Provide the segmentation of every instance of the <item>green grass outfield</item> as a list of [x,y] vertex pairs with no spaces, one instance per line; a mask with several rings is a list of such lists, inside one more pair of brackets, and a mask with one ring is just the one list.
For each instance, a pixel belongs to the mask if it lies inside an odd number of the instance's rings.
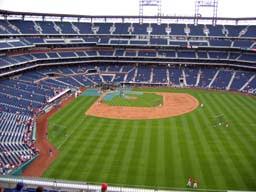
[[[163,104],[163,97],[154,93],[144,93],[140,95],[138,94],[134,94],[130,93],[123,96],[118,95],[113,98],[114,99],[107,101],[103,101],[109,105],[116,106],[120,106],[137,107],[155,107],[160,105]],[[131,97],[130,99],[126,97]]]
[[[146,91],[172,91],[189,93],[197,98],[205,106],[185,115],[171,118],[154,120],[138,120],[134,121],[124,120],[115,120],[91,117],[85,117],[83,112],[98,98],[94,97],[79,97],[73,102],[55,115],[49,122],[49,135],[50,139],[60,151],[59,157],[45,173],[44,177],[92,182],[104,182],[125,185],[158,187],[169,188],[184,188],[189,176],[199,179],[201,189],[205,188],[212,189],[256,190],[256,101],[255,97],[242,96],[238,94],[219,92],[195,90],[169,89],[142,89]],[[226,121],[230,122],[230,127],[213,127],[213,119],[218,114],[223,114]]]

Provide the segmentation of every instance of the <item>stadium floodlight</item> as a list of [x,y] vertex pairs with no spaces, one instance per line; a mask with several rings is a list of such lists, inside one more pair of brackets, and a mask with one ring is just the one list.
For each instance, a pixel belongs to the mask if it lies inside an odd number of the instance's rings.
[[156,7],[157,9],[158,22],[160,23],[161,9],[161,0],[139,0],[139,14],[140,18],[139,20],[141,24],[143,22],[144,8],[149,7]]
[[217,20],[218,4],[218,0],[196,0],[195,3],[195,16],[194,14],[195,18],[194,23],[197,24],[198,24],[198,19],[203,16],[200,10],[202,9],[200,8],[206,8],[209,13],[212,14],[212,24],[215,25]]

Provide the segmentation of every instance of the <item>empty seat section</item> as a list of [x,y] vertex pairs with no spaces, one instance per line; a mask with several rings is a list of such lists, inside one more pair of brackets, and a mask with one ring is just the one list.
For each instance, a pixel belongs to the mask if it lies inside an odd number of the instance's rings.
[[235,40],[233,46],[233,47],[244,48],[250,48],[250,47],[253,43],[253,41],[247,40]]
[[124,54],[124,50],[116,50],[115,52],[115,56],[123,56]]
[[115,23],[115,32],[114,30],[113,34],[129,34],[128,29],[131,25],[130,23]]
[[59,33],[55,28],[53,22],[49,21],[39,21],[35,22],[39,25],[40,25],[41,29],[42,29],[42,33],[47,34],[59,34]]
[[195,86],[197,81],[197,78],[199,70],[197,68],[193,68],[185,67],[184,69],[186,77],[186,82],[188,86]]
[[183,58],[195,58],[195,52],[191,51],[178,51],[178,57]]
[[217,71],[217,69],[213,68],[201,68],[201,73],[199,82],[198,87],[207,88],[212,80]]
[[243,36],[241,37],[256,37],[256,26],[248,26],[248,27],[245,33],[241,35]]
[[204,29],[204,25],[198,25],[188,24],[188,26],[190,30],[190,31],[189,35],[192,36],[205,36]]
[[173,68],[172,66],[169,70],[169,74],[170,84],[178,86],[179,84],[180,86],[180,78],[182,74],[182,72],[181,68],[173,66]]
[[156,57],[156,52],[150,51],[139,51],[139,52],[138,56],[145,57]]
[[242,54],[240,58],[239,56],[239,60],[250,61],[256,62],[254,61],[256,61],[256,55],[254,54]]
[[170,24],[171,30],[170,36],[171,35],[185,35],[184,28],[185,28],[185,24]]
[[208,53],[210,58],[213,59],[227,59],[228,54],[226,53],[228,52],[224,52],[216,51],[217,52],[213,51],[209,51]]
[[242,88],[249,80],[254,74],[255,73],[243,71],[236,71],[236,73],[230,88],[232,90],[238,90]]
[[211,25],[207,25],[207,27],[209,31],[209,36],[224,36],[223,31],[223,26],[221,25],[217,25],[215,26]]
[[147,29],[147,27],[150,25],[146,24],[142,24],[134,23],[133,25],[134,29],[133,34],[146,34],[144,35],[148,34]]
[[230,47],[232,42],[231,40],[223,39],[211,39],[209,40],[210,46],[223,47]]
[[75,57],[77,56],[73,53],[75,52],[59,52],[59,55],[62,57]]
[[197,54],[199,59],[204,59],[208,58],[207,52],[205,51],[198,51]]
[[91,23],[84,23],[80,22],[82,23],[73,23],[79,30],[80,34],[92,34],[93,33],[91,29],[91,25],[92,27]]
[[171,51],[158,51],[158,56],[161,57],[172,57],[170,58],[175,57],[176,57],[176,55],[175,51],[173,51],[169,50]]
[[110,23],[95,23],[94,26],[97,27],[98,27],[97,35],[98,34],[110,34],[110,27],[114,24]]
[[150,79],[151,69],[149,66],[140,65],[139,67],[138,65],[138,72],[136,77],[135,82],[149,82]]
[[14,25],[19,28],[19,31],[20,29],[21,33],[26,34],[39,34],[39,33],[35,28],[34,23],[31,21],[14,20],[11,20],[10,23]]
[[166,66],[155,66],[153,69],[153,83],[167,83],[167,70]]
[[98,51],[101,56],[113,56],[113,51],[105,50],[101,50],[103,51]]
[[167,39],[159,38],[151,38],[150,40],[150,44],[155,45],[167,45]]
[[130,40],[130,44],[137,45],[135,44],[140,45],[147,45],[148,43],[148,41],[146,40]]
[[151,34],[154,35],[167,35],[166,30],[167,24],[159,24],[161,25],[155,24],[151,24],[152,30]]
[[238,37],[240,33],[244,28],[245,30],[245,26],[237,26],[225,25],[225,29],[229,30],[228,31],[228,36],[231,37]]
[[170,40],[169,43],[169,45],[174,46],[187,47],[187,41],[183,40],[182,41],[174,40]]
[[76,34],[78,33],[74,31],[70,22],[55,22],[55,24],[61,28],[62,35],[63,34]]
[[232,75],[233,74],[232,71],[220,70],[220,71],[217,76],[212,85],[211,86],[212,88],[219,89],[224,89],[222,90],[226,89],[226,86],[227,88],[229,82],[230,82]]

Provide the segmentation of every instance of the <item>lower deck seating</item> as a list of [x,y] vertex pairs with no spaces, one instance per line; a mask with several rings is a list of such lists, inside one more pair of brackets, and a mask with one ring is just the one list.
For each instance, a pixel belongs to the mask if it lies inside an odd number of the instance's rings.
[[37,150],[32,139],[32,135],[34,126],[34,121],[30,116],[24,115],[19,114],[19,112],[15,113],[11,113],[0,111],[0,120],[1,124],[0,131],[0,173],[2,174],[6,174],[18,167],[22,164],[30,160],[37,154]]
[[[181,80],[184,80],[185,86],[207,88],[209,87],[216,89],[229,89],[237,91],[245,91],[254,90],[256,86],[253,81],[246,86],[245,85],[255,73],[252,71],[238,71],[230,69],[220,69],[215,67],[177,66],[153,65],[147,64],[135,66],[134,64],[103,64],[91,65],[82,65],[62,66],[47,68],[41,68],[34,71],[27,72],[15,78],[5,79],[0,80],[0,105],[1,109],[7,112],[14,112],[18,111],[23,114],[28,114],[32,115],[35,110],[39,110],[47,104],[47,100],[67,88],[76,89],[82,86],[88,86],[110,82],[148,83],[180,86]],[[243,85],[245,89],[242,90]]]

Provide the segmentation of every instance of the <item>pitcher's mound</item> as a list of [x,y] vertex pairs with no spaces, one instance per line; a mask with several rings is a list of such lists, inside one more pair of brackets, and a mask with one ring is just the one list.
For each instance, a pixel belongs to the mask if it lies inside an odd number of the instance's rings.
[[115,106],[110,106],[104,103],[99,99],[87,110],[85,114],[89,116],[93,116],[105,118],[116,119],[154,119],[165,118],[182,115],[190,112],[194,110],[198,107],[199,103],[197,99],[189,94],[183,93],[154,93],[163,96],[163,105],[156,107],[137,107]]

